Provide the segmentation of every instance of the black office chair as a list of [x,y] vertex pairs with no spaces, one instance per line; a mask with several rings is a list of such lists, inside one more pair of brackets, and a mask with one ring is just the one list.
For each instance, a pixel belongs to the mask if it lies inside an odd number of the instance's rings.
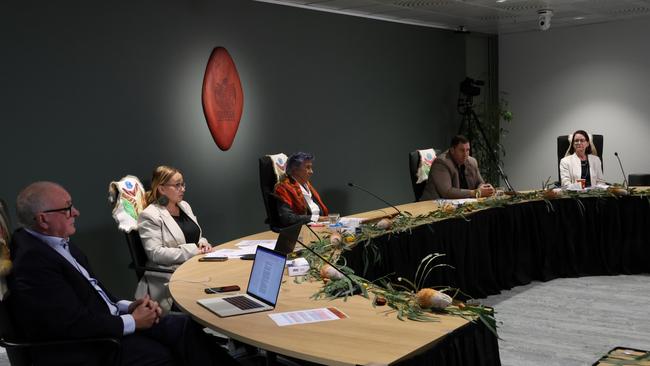
[[274,194],[274,188],[277,180],[273,166],[273,160],[268,156],[259,157],[259,167],[260,185],[263,201],[265,206],[266,214],[265,224],[268,224],[272,231],[277,232],[282,228],[280,221],[278,210],[278,204],[276,196]]
[[650,186],[650,174],[629,174],[628,177],[628,185],[631,186]]
[[[137,230],[133,229],[130,231],[123,231],[124,233],[131,258],[131,262],[128,267],[133,270],[138,281],[140,280],[146,271],[149,271],[163,273],[173,273],[173,269],[169,269],[147,266],[147,258],[141,239]],[[117,189],[113,190],[109,190],[109,203],[114,206],[119,205],[119,197],[120,193]],[[142,189],[145,189],[146,186],[143,185]]]
[[129,265],[130,269],[134,270],[138,281],[140,280],[146,271],[171,274],[175,271],[171,269],[147,266],[147,257],[139,234],[136,229],[129,232],[125,232],[125,235],[132,261]]
[[[562,135],[557,137],[557,161],[558,181],[555,185],[560,186],[561,184],[561,180],[559,166],[560,160],[565,157],[566,153],[569,148],[570,142],[568,139],[568,135]],[[601,161],[601,169],[603,164],[603,135],[599,135],[593,134],[590,142],[595,147],[597,151],[597,155]]]
[[[422,195],[427,182],[426,180],[420,183],[417,183],[418,178],[417,173],[420,161],[420,157],[419,150],[416,150],[409,153],[409,168],[412,186],[415,198],[415,202],[419,201]],[[439,154],[439,151],[435,150],[433,151],[437,154]]]
[[426,185],[426,181],[422,182],[418,184],[417,181],[418,177],[417,176],[417,172],[420,159],[418,150],[409,153],[409,168],[412,187],[414,194],[415,198],[415,202],[419,201],[420,198]]

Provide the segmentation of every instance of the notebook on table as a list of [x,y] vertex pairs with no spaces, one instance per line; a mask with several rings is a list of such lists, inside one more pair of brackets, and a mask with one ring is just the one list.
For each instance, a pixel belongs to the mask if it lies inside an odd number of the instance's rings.
[[270,310],[274,309],[276,305],[280,287],[282,282],[286,259],[286,255],[276,251],[260,246],[257,248],[250,275],[246,294],[236,294],[219,297],[201,299],[196,301],[202,306],[221,317],[226,317]]

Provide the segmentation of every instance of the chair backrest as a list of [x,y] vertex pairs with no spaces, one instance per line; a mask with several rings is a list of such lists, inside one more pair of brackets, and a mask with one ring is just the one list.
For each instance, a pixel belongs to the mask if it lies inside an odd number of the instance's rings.
[[147,263],[147,256],[144,249],[140,236],[137,230],[133,230],[129,232],[125,232],[126,239],[129,251],[131,256],[132,262],[130,266],[134,271],[139,282],[139,280],[143,277],[145,270],[142,268],[145,267]]
[[0,199],[0,301],[8,291],[8,289],[5,277],[10,273],[11,265],[10,251],[9,249],[12,229],[6,203],[4,200]]
[[12,322],[12,318],[9,312],[8,305],[6,299],[0,300],[0,346],[5,347],[11,366],[27,366],[31,365],[31,357],[28,348],[18,347],[9,347],[14,344],[19,345],[22,343],[17,342],[17,337],[16,330]]
[[[27,349],[20,348],[6,347],[6,342],[12,342],[16,340],[17,334],[12,322],[12,318],[9,313],[8,305],[6,299],[9,297],[0,296],[0,345],[6,348],[8,357],[12,366],[24,366],[31,365],[31,358]],[[8,239],[11,232],[11,224],[6,201],[0,199],[0,232],[5,232],[0,234],[3,235],[3,239]]]
[[420,151],[416,150],[409,153],[409,168],[412,186],[416,202],[419,201],[427,182],[425,181],[418,184],[417,181],[418,179],[417,174],[420,158],[419,152]]
[[146,206],[145,189],[145,185],[135,176],[129,174],[117,181],[109,183],[109,202],[113,205],[112,216],[118,224],[118,229],[124,233],[129,251],[132,261],[129,266],[134,272],[138,281],[140,280],[147,270],[158,272],[172,273],[172,270],[162,269],[147,266],[148,259],[137,229],[137,220],[139,215]]
[[[569,148],[570,142],[568,139],[569,135],[561,135],[557,137],[557,161],[558,177],[558,181],[561,181],[559,166],[560,160],[565,157],[566,152]],[[594,145],[597,151],[597,155],[601,161],[601,169],[603,164],[603,135],[592,134],[590,143]]]
[[2,199],[0,199],[0,238],[5,237],[5,239],[8,239],[11,233],[11,226],[10,217],[8,213],[7,203]]
[[650,186],[650,174],[629,174],[628,179],[628,185],[633,186]]
[[132,175],[126,175],[118,181],[110,182],[108,190],[109,194],[108,198],[110,203],[113,205],[112,216],[118,224],[118,228],[122,231],[128,232],[137,229],[137,219],[140,213],[146,206],[146,197],[145,188],[141,181],[136,177]]
[[278,203],[273,192],[277,179],[273,166],[273,160],[268,156],[264,156],[259,159],[259,166],[260,186],[267,217],[264,222],[269,225],[269,226],[272,231],[279,232],[280,224],[278,209]]
[[[432,148],[416,150],[409,153],[409,169],[412,186],[416,202],[420,200],[427,182],[429,169],[439,152],[439,151]],[[417,180],[421,180],[419,184]]]

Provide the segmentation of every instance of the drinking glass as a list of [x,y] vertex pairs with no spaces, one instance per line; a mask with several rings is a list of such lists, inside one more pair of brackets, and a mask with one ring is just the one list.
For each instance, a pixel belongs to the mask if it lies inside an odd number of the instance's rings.
[[330,225],[333,226],[334,226],[339,222],[340,214],[338,213],[330,213],[328,216]]

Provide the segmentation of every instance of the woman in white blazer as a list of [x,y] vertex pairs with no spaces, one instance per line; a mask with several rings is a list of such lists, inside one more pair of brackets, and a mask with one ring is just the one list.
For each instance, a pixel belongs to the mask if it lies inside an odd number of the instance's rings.
[[583,130],[579,130],[570,135],[571,143],[565,157],[559,163],[561,182],[562,187],[571,184],[576,183],[578,179],[585,179],[587,186],[594,186],[605,183],[602,168],[602,164],[595,147],[591,145],[588,133]]
[[[189,204],[183,200],[185,191],[185,183],[180,170],[167,166],[159,166],[154,170],[151,191],[147,192],[147,206],[138,217],[138,231],[148,258],[148,265],[173,269],[195,255],[211,251],[212,247],[202,235],[202,230]],[[162,308],[167,311],[171,308],[172,300],[167,287],[170,275],[164,273],[146,272],[140,281],[136,290],[136,299],[148,293],[152,299],[159,302]]]

